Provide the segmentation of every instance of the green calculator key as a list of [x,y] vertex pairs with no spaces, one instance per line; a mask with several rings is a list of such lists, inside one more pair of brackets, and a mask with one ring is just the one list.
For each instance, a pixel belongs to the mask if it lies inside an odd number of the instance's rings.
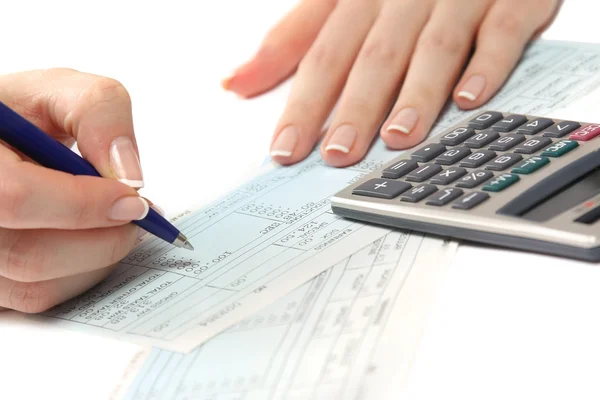
[[530,174],[534,172],[543,166],[549,163],[549,159],[546,157],[542,157],[534,156],[536,157],[531,157],[525,160],[513,168],[512,171],[513,173],[524,174]]
[[503,174],[498,176],[483,186],[483,190],[488,191],[495,192],[499,192],[503,190],[516,182],[520,180],[519,176],[514,174],[510,174],[506,173],[508,174]]
[[541,156],[554,157],[559,157],[565,154],[579,146],[578,142],[573,140],[564,140],[553,144],[546,148],[541,154]]

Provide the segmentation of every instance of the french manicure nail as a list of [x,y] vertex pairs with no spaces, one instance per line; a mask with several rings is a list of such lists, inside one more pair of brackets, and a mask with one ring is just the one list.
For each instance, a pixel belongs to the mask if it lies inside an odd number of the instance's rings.
[[391,133],[402,133],[407,135],[411,133],[412,129],[414,128],[418,121],[419,117],[418,111],[414,108],[405,108],[398,112],[389,125],[386,130]]
[[341,126],[336,129],[331,138],[328,144],[325,149],[326,151],[335,150],[348,154],[350,151],[356,139],[357,135],[357,130],[351,125],[346,124]]
[[473,101],[483,92],[485,85],[485,78],[480,75],[472,75],[466,82],[463,86],[461,91],[458,93],[458,97],[464,98]]
[[114,139],[110,147],[110,164],[113,172],[119,181],[134,188],[142,188],[144,185],[143,176],[140,162],[131,140],[127,137],[119,137]]
[[298,140],[299,135],[297,129],[293,126],[289,126],[282,130],[275,141],[272,146],[270,154],[272,157],[276,156],[283,157],[287,157],[291,156]]
[[149,211],[149,205],[147,201],[141,197],[135,196],[128,196],[118,199],[113,205],[109,214],[109,219],[117,221],[129,221],[140,220],[146,217]]

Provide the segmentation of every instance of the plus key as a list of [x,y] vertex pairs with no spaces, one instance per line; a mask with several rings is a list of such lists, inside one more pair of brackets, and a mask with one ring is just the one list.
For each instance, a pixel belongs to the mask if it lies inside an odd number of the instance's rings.
[[599,135],[600,135],[600,125],[596,124],[590,124],[579,129],[571,134],[570,139],[580,141],[587,141],[592,139]]

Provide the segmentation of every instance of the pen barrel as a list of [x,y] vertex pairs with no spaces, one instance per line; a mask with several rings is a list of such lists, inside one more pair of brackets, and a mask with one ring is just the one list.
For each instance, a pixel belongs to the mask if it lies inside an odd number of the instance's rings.
[[[16,149],[41,165],[48,168],[76,175],[96,176],[101,177],[93,165],[54,138],[50,136],[8,107],[0,101],[0,138],[6,143]],[[169,243],[173,243],[180,233],[177,229],[152,208],[145,219],[131,222]]]

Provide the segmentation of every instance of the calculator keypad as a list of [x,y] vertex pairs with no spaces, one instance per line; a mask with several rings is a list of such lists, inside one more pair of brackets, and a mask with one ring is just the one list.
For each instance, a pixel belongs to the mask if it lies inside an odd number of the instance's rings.
[[538,117],[529,119],[525,116],[516,114],[505,116],[501,113],[489,111],[471,120],[466,124],[441,135],[437,142],[429,143],[411,152],[410,158],[399,160],[384,169],[380,179],[372,179],[356,188],[354,194],[407,203],[423,203],[429,206],[448,206],[458,210],[469,210],[486,201],[490,196],[519,184],[524,177],[532,174],[555,159],[577,149],[582,141],[588,141],[600,135],[600,125],[589,124],[583,127],[576,121],[564,121],[556,122],[549,118]]

